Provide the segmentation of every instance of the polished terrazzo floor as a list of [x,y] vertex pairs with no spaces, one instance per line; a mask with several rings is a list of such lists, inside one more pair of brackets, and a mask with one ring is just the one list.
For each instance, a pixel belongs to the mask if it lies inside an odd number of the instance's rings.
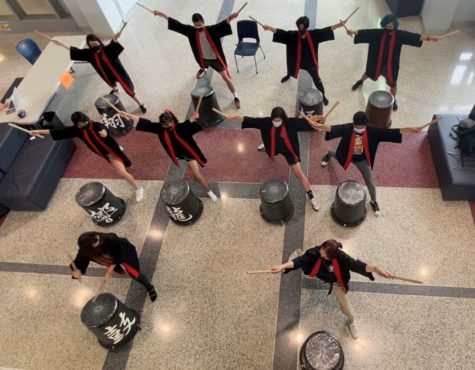
[[[255,150],[261,139],[255,130],[241,130],[227,121],[220,127],[197,134],[197,140],[209,161],[203,171],[222,200],[215,203],[203,197],[204,213],[194,226],[180,227],[170,222],[159,194],[164,182],[181,178],[192,181],[189,171],[172,165],[155,137],[134,131],[119,140],[133,163],[131,171],[145,187],[145,200],[137,205],[130,187],[80,143],[46,211],[40,213],[10,212],[0,225],[0,368],[29,369],[297,369],[299,347],[310,334],[321,329],[332,332],[342,344],[346,369],[473,369],[475,362],[473,335],[475,327],[475,205],[468,202],[443,202],[438,186],[426,133],[405,137],[402,145],[386,144],[380,147],[374,173],[382,214],[377,219],[369,209],[365,222],[356,228],[343,228],[332,221],[330,210],[337,184],[349,178],[362,181],[355,169],[344,172],[334,160],[326,169],[319,166],[321,154],[338,143],[325,143],[320,133],[301,135],[302,160],[322,209],[316,214],[306,202],[302,189],[281,157],[271,161]],[[138,247],[143,271],[156,285],[159,299],[152,304],[139,284],[116,276],[105,289],[142,314],[142,329],[132,343],[115,352],[105,351],[79,320],[81,309],[100,285],[103,269],[96,265],[81,284],[69,278],[68,253],[75,253],[75,240],[81,232],[96,229],[73,198],[78,188],[96,178],[129,203],[124,219],[108,229],[126,237]],[[434,113],[468,113],[473,104],[475,27],[465,25],[457,37],[403,50],[398,94],[399,110],[392,115],[394,128],[427,123]],[[126,48],[122,60],[149,110],[145,116],[155,118],[164,108],[172,108],[181,119],[188,113],[196,68],[186,38],[166,30],[166,23],[138,8],[132,11],[122,42]],[[295,248],[308,248],[330,238],[340,240],[350,255],[426,282],[420,286],[377,278],[374,283],[354,273],[349,295],[360,330],[360,339],[352,340],[333,296],[327,296],[326,287],[295,272],[280,276],[247,275],[245,271],[262,269],[286,259]],[[271,43],[271,34],[260,30],[265,59],[258,53],[258,76],[252,58],[240,59],[237,74],[232,54],[237,40],[235,22],[233,35],[224,39],[224,48],[242,104],[240,114],[265,116],[278,104],[294,115],[298,92],[311,85],[309,77],[302,73],[299,81],[279,82],[285,71],[284,46]],[[361,90],[354,93],[349,89],[365,68],[366,45],[354,45],[343,30],[336,30],[336,40],[320,46],[321,75],[331,102],[341,101],[329,123],[348,122],[356,110],[364,109],[369,93],[384,86],[384,81],[366,82]],[[375,27],[388,9],[385,2],[313,0],[276,2],[251,0],[240,18],[251,16],[277,27],[293,29],[295,19],[306,13],[317,27],[331,25],[360,5],[350,24],[351,28]],[[61,90],[51,104],[63,120],[78,108],[96,118],[94,100],[109,90],[88,65],[77,65],[74,86],[67,92]],[[259,183],[274,176],[289,182],[296,213],[286,226],[274,226],[263,221],[259,213]],[[185,22],[198,10],[211,24],[242,4],[231,0],[168,2],[141,1]],[[29,65],[15,54],[14,44],[26,35],[2,34],[0,41],[1,90],[6,90],[14,78],[25,75]],[[221,78],[215,74],[210,77],[222,110],[235,113],[232,97]],[[401,28],[417,32],[424,30],[419,17],[401,18]],[[128,111],[136,112],[136,104],[121,92],[121,98]],[[204,192],[192,182],[192,188],[202,197]],[[31,35],[43,48],[45,40]]]

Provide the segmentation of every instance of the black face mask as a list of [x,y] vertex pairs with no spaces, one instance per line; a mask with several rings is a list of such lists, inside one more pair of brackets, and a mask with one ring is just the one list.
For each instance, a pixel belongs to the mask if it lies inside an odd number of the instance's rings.
[[96,51],[100,50],[101,46],[99,45],[93,45],[95,46],[90,46],[91,49]]
[[299,30],[299,34],[302,36],[306,34],[307,30]]

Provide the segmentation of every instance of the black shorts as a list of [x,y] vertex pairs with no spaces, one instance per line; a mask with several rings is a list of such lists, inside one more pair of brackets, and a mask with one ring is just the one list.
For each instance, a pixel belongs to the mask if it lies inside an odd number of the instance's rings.
[[284,156],[286,160],[290,167],[291,166],[295,164],[301,162],[295,158],[291,153],[284,153],[286,154],[281,153],[280,154]]
[[186,154],[177,154],[177,158],[183,160],[187,161],[188,162],[195,160],[196,159],[191,156]]
[[218,59],[208,60],[210,59],[204,59],[203,61],[206,68],[208,68],[210,67],[217,71],[219,73],[220,73],[226,70],[225,69]]

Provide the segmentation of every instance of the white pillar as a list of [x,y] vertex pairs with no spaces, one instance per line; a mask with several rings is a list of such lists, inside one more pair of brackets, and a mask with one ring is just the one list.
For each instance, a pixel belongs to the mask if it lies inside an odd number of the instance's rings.
[[421,15],[426,33],[431,34],[438,34],[447,32],[450,29],[459,0],[425,0]]

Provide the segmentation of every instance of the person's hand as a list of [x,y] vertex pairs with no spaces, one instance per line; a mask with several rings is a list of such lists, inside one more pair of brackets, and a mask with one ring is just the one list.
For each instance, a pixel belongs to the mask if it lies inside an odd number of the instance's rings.
[[285,269],[285,268],[284,264],[280,264],[282,265],[278,265],[271,267],[271,270],[274,275],[275,274],[283,272]]
[[99,135],[104,138],[107,137],[107,130],[103,129],[100,131],[99,130]]
[[443,38],[440,36],[429,36],[429,41],[436,42],[440,41]]
[[340,22],[337,24],[337,28],[340,28],[345,26],[347,22],[347,20],[341,20],[340,18]]
[[104,276],[104,283],[108,283],[111,280],[112,276],[112,271],[114,270],[107,270],[106,274]]
[[271,30],[271,26],[267,25],[263,24],[265,25],[262,25],[262,26],[264,30],[269,31]]
[[348,35],[351,37],[356,34],[356,31],[350,29],[346,29],[347,36]]
[[228,120],[233,121],[238,121],[242,120],[242,116],[238,115],[229,115],[228,118]]
[[75,269],[74,271],[73,269],[72,275],[73,279],[81,280],[81,275],[82,277],[81,271],[77,269]]
[[375,272],[379,275],[385,278],[392,278],[394,275],[386,270],[379,267],[375,267]]
[[410,127],[409,130],[412,133],[420,133],[422,131],[422,127]]
[[162,16],[162,18],[165,14],[164,13],[157,10],[153,10],[153,14],[156,16]]
[[1,111],[7,108],[8,105],[3,103],[0,103],[0,111]]
[[326,119],[325,115],[313,115],[308,118],[313,122],[317,124],[324,124]]
[[229,18],[230,21],[238,17],[239,15],[239,13],[237,12],[233,12],[235,13],[230,14],[228,18]]
[[190,117],[189,120],[191,122],[196,122],[199,118],[199,113],[197,112],[193,112]]
[[33,137],[37,137],[40,136],[40,132],[39,134],[38,130],[30,130],[28,133],[29,135]]

